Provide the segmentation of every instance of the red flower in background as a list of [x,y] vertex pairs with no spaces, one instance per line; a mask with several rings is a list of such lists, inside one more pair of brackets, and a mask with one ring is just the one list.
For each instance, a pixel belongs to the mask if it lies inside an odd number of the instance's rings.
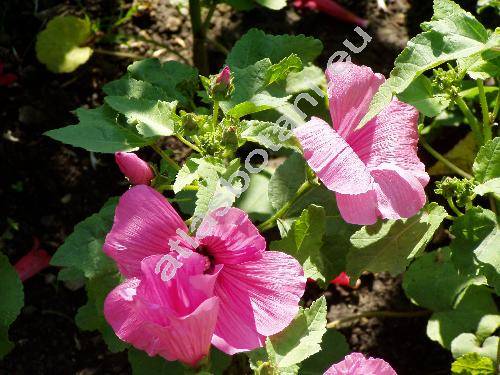
[[305,8],[319,11],[330,15],[345,22],[353,23],[361,27],[366,28],[368,24],[368,21],[357,16],[353,13],[332,0],[294,0],[293,4],[296,8],[301,9]]
[[0,86],[5,86],[5,87],[9,86],[18,79],[17,75],[16,75],[12,73],[7,73],[5,74],[3,73],[4,69],[4,63],[2,62],[0,62]]
[[20,278],[23,282],[27,280],[37,274],[41,271],[49,266],[51,257],[45,250],[39,248],[40,244],[38,238],[34,237],[34,243],[32,249],[17,262],[14,267]]

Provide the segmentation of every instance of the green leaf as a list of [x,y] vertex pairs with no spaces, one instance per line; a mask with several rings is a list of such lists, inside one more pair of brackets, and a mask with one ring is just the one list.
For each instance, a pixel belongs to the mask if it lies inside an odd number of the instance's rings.
[[231,363],[232,357],[224,353],[213,346],[212,346],[209,354],[210,358],[210,368],[211,372],[215,375],[222,375],[227,368],[228,368]]
[[281,332],[266,339],[266,349],[271,360],[278,368],[286,368],[297,364],[321,350],[321,341],[323,336],[326,331],[326,319],[327,307],[325,298],[322,297],[317,300],[307,309],[301,309],[290,325]]
[[497,356],[497,350],[499,343],[499,336],[491,336],[489,337],[481,343],[477,336],[471,333],[463,333],[454,339],[451,344],[451,350],[455,359],[469,353],[476,353],[484,357],[488,357],[495,361]]
[[131,365],[133,375],[184,375],[184,367],[177,361],[168,361],[159,356],[153,357],[148,356],[147,353],[131,348],[128,352],[128,359]]
[[497,37],[489,34],[482,24],[471,15],[451,0],[434,0],[434,14],[431,21],[422,24],[423,32],[410,40],[404,50],[396,59],[394,68],[391,72],[390,77],[380,88],[378,93],[374,96],[368,112],[360,123],[364,124],[382,110],[391,101],[393,94],[398,94],[404,91],[419,75],[448,61],[466,57],[489,49],[497,44]]
[[459,68],[467,70],[468,75],[473,79],[477,79],[486,80],[492,77],[498,77],[500,74],[500,51],[496,50],[488,50],[478,53],[472,55],[472,56],[459,60]]
[[420,75],[402,92],[398,95],[398,99],[414,106],[424,115],[428,117],[434,117],[443,112],[449,105],[451,101],[447,95],[439,93],[436,93],[429,78],[423,75]]
[[456,266],[461,272],[471,275],[481,274],[486,276],[489,284],[493,286],[498,291],[500,291],[500,254],[498,250],[500,247],[500,232],[495,214],[491,211],[480,207],[476,207],[467,211],[465,215],[461,216],[455,220],[451,228],[451,232],[455,238],[450,245],[452,252],[452,259]]
[[91,24],[88,18],[82,19],[72,16],[57,16],[49,21],[45,29],[38,34],[35,47],[38,60],[47,66],[49,70],[55,73],[65,73],[72,72],[87,61],[93,53],[92,48],[84,45],[91,36]]
[[406,294],[412,301],[420,306],[436,311],[446,311],[452,308],[458,297],[472,284],[479,281],[477,279],[461,274],[456,268],[451,259],[451,253],[449,248],[444,248],[423,255],[414,261],[404,275],[403,286]]
[[489,193],[493,193],[500,197],[500,177],[498,177],[487,181],[475,187],[474,192],[479,195],[484,195]]
[[286,0],[255,0],[257,3],[267,8],[274,10],[278,10],[284,8],[286,5]]
[[373,225],[363,227],[351,237],[352,248],[347,257],[347,274],[354,279],[364,271],[379,272],[389,271],[392,275],[397,275],[405,270],[412,258],[420,255],[447,214],[444,208],[434,203],[430,203],[423,208],[419,214],[405,220],[389,220],[384,222],[380,221]]
[[115,208],[118,202],[118,198],[110,198],[99,212],[89,217],[75,226],[73,233],[68,236],[63,244],[59,248],[52,258],[51,265],[61,267],[70,267],[76,269],[81,270],[86,278],[91,279],[104,274],[108,274],[116,272],[116,267],[113,261],[105,255],[102,249],[106,235],[111,229],[114,217]]
[[[264,110],[263,108],[277,108],[289,105],[288,100],[291,97],[284,92],[278,93],[274,95],[270,93],[267,83],[267,72],[272,66],[271,61],[266,58],[251,65],[244,68],[232,68],[233,78],[233,82],[235,89],[229,100],[220,102],[221,107],[227,114],[231,109],[234,117],[240,117],[245,114],[250,114],[249,111],[253,110],[256,112]],[[236,110],[232,108],[243,103],[247,103],[243,105]],[[253,103],[253,107],[248,103]]]
[[199,165],[194,159],[190,159],[186,161],[177,174],[173,187],[174,194],[176,194],[182,190],[186,186],[197,180],[199,178],[199,174],[197,172]]
[[139,133],[146,137],[163,136],[168,136],[174,134],[174,119],[177,102],[152,101],[152,100],[130,98],[118,96],[109,96],[104,99],[109,106],[126,116],[129,122],[138,124],[136,126]]
[[496,324],[481,327],[480,323],[485,316],[498,316],[498,311],[495,303],[492,297],[490,289],[484,286],[470,285],[450,310],[435,312],[431,317],[427,326],[427,334],[429,338],[439,343],[450,350],[452,341],[458,336],[463,333],[476,333],[481,329],[483,335],[491,335],[496,328]]
[[13,345],[8,338],[8,330],[11,323],[13,323],[19,314],[24,304],[24,298],[23,285],[14,268],[9,262],[8,258],[0,252],[0,338],[0,359],[11,350]]
[[498,13],[500,13],[500,1],[498,0],[478,0],[477,3],[477,11],[478,13],[482,13],[485,9],[490,7],[494,9]]
[[485,182],[494,178],[500,177],[500,137],[497,137],[482,146],[479,151],[474,162],[473,169],[474,175],[476,180],[481,183]]
[[270,180],[268,193],[269,199],[273,207],[278,210],[286,203],[291,200],[299,188],[306,180],[306,169],[307,167],[303,158],[299,153],[292,153],[276,170]]
[[477,353],[471,353],[463,356],[453,362],[451,367],[452,375],[495,375],[495,368],[492,359],[478,355]]
[[349,346],[344,336],[339,332],[333,329],[328,329],[323,338],[321,345],[321,351],[306,359],[300,366],[299,375],[311,375],[324,374],[331,365],[340,361],[349,353]]
[[[279,151],[282,147],[294,149],[298,151],[293,135],[288,128],[279,126],[279,125],[273,122],[269,122],[252,120],[250,121],[242,121],[241,124],[243,130],[241,134],[241,139],[257,143],[274,151]],[[280,139],[286,139],[285,141],[281,141]]]
[[128,67],[129,76],[137,80],[145,81],[163,90],[168,96],[167,101],[177,100],[183,107],[188,108],[191,106],[191,101],[198,87],[198,73],[196,69],[190,66],[174,61],[168,61],[162,64],[158,59],[145,59],[134,63]]
[[110,351],[115,352],[120,352],[127,348],[129,345],[118,338],[112,328],[108,324],[104,316],[104,301],[108,294],[120,283],[121,277],[116,271],[115,273],[101,275],[88,280],[87,279],[86,286],[88,300],[86,305],[80,307],[75,317],[75,321],[77,325],[81,330],[92,331],[97,330],[102,333],[104,339]]
[[266,81],[268,86],[276,82],[286,79],[289,74],[293,72],[297,72],[301,71],[303,67],[301,59],[295,54],[292,54],[282,59],[279,63],[273,65],[267,70],[266,75]]
[[256,29],[251,29],[235,44],[227,58],[226,64],[230,66],[232,71],[235,68],[243,68],[254,64],[263,59],[268,58],[270,59],[271,64],[276,64],[293,53],[301,58],[303,64],[307,64],[313,61],[321,52],[323,48],[321,41],[313,38],[302,35],[295,36],[291,35],[280,35],[278,36],[267,34],[260,30]]
[[75,110],[80,122],[76,125],[72,125],[43,133],[54,139],[73,146],[83,148],[89,151],[107,153],[113,153],[119,151],[133,151],[152,142],[141,137],[129,127],[123,125],[118,121],[116,112],[106,105],[93,109],[88,109],[80,108]]
[[266,192],[268,189],[270,178],[270,173],[266,170],[258,174],[250,174],[250,185],[237,200],[235,206],[245,211],[249,215],[252,220],[264,221],[272,215],[274,211],[268,198]]
[[295,94],[311,90],[310,87],[314,85],[315,86],[323,88],[326,88],[326,79],[323,70],[318,67],[314,65],[308,65],[302,70],[298,72],[292,72],[287,76],[286,83],[286,92],[289,94]]
[[174,101],[174,99],[169,97],[169,96],[165,90],[148,82],[134,79],[129,76],[126,76],[118,80],[112,81],[103,86],[103,91],[109,96],[122,96],[137,99],[143,99],[155,101],[159,100],[168,101]]
[[245,101],[235,105],[235,106],[228,110],[226,114],[236,119],[239,119],[244,116],[251,114],[260,112],[269,109],[273,108],[272,106],[265,104],[265,100],[260,100],[266,98],[260,97],[258,98],[254,97],[253,102],[249,101]]
[[[235,172],[240,163],[230,164],[226,169],[222,164],[218,164],[216,161],[205,158],[199,162],[198,173],[201,179],[199,185],[199,189],[196,194],[196,207],[193,216],[199,219],[201,219],[209,212],[221,207],[230,207],[235,202],[236,196],[228,187],[221,183],[221,177],[228,178],[233,172],[233,168]],[[237,190],[236,186],[233,187]]]
[[323,245],[323,237],[325,230],[325,210],[321,207],[312,205],[303,211],[300,217],[292,224],[291,228],[283,239],[276,241],[270,242],[270,249],[284,252],[292,256],[297,259],[304,269],[304,275],[315,280],[320,280],[325,283],[330,281],[333,275],[329,271],[328,267],[330,260],[322,255],[320,251]]

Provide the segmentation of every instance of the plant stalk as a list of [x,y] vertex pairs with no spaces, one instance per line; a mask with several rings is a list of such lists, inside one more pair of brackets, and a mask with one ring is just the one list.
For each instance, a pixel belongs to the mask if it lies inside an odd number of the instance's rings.
[[386,311],[383,310],[379,311],[372,311],[360,313],[355,315],[349,316],[335,320],[331,322],[326,325],[327,328],[336,328],[340,325],[363,318],[386,318],[408,318],[426,316],[431,314],[432,312],[428,310],[423,310],[402,312],[392,311]]
[[156,152],[170,165],[176,170],[179,171],[180,169],[179,165],[172,159],[158,146],[154,144],[150,145],[150,147]]
[[487,100],[484,88],[483,80],[479,79],[476,80],[479,92],[479,98],[481,107],[483,122],[483,132],[484,142],[487,142],[492,139],[492,131],[490,122],[490,118]]
[[200,148],[183,137],[182,135],[178,134],[176,135],[179,140],[187,146],[194,150],[195,151],[201,154],[202,154],[202,152]]
[[193,40],[193,62],[194,64],[202,75],[208,75],[209,73],[208,58],[206,44],[206,31],[203,26],[204,26],[201,15],[201,5],[200,0],[189,0],[189,10],[191,21],[192,32]]
[[420,137],[420,142],[425,149],[435,158],[440,161],[453,171],[459,175],[465,178],[470,179],[472,178],[472,175],[471,175],[460,168],[447,159],[432,147],[424,138],[425,137]]
[[464,115],[467,119],[475,137],[478,145],[482,145],[484,143],[482,134],[480,124],[463,99],[458,95],[455,99],[456,103]]
[[299,188],[296,193],[295,196],[286,203],[271,217],[267,220],[262,223],[258,226],[259,231],[263,232],[268,230],[272,228],[276,225],[276,221],[283,216],[298,199],[305,193],[315,186],[309,181],[305,181]]

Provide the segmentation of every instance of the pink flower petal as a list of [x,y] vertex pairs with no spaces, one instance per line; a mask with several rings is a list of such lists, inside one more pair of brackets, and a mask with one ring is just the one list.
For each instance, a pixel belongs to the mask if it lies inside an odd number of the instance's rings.
[[281,252],[265,251],[259,260],[233,265],[225,265],[217,280],[214,293],[220,298],[220,311],[215,333],[213,344],[226,353],[233,354],[242,351],[256,349],[264,344],[264,336],[269,336],[279,332],[288,326],[297,313],[299,308],[298,303],[304,292],[306,280],[301,265],[292,257]]
[[203,221],[197,231],[196,238],[202,246],[206,248],[217,264],[236,264],[260,258],[261,254],[266,248],[266,243],[264,239],[250,220],[245,212],[237,208],[230,208],[228,209],[220,208],[205,216]]
[[328,83],[328,91],[330,112],[333,123],[333,127],[342,138],[346,138],[359,124],[361,120],[367,112],[372,98],[377,91],[379,87],[385,80],[384,76],[380,74],[374,74],[370,67],[356,65],[351,63],[334,63],[326,72]]
[[155,254],[166,254],[170,249],[169,240],[179,240],[180,246],[190,249],[193,247],[176,233],[177,228],[187,233],[188,229],[178,214],[166,199],[154,189],[144,185],[139,185],[130,189],[122,196],[116,209],[113,227],[107,236],[103,249],[106,254],[116,261],[121,273],[127,277],[140,276],[140,263],[145,257]]
[[374,224],[377,220],[378,213],[377,204],[377,194],[373,189],[365,193],[354,195],[336,193],[336,199],[337,205],[343,219],[348,223],[360,225],[369,225]]
[[107,320],[119,338],[146,352],[152,356],[159,354],[168,360],[179,360],[190,365],[194,365],[208,353],[217,318],[219,307],[219,301],[217,297],[209,295],[200,296],[200,291],[205,292],[202,285],[198,285],[196,290],[193,290],[193,277],[203,276],[204,262],[203,256],[194,253],[186,261],[185,267],[180,268],[174,278],[177,282],[164,282],[159,274],[155,270],[161,256],[152,256],[143,260],[141,278],[131,278],[113,290],[105,300],[104,313]]
[[376,188],[379,214],[382,218],[391,219],[409,218],[417,213],[422,208],[426,201],[426,197],[424,189],[420,181],[412,173],[392,165],[383,164],[371,172],[377,183]]
[[344,139],[324,121],[318,118],[313,117],[309,122],[294,130],[295,135],[299,141],[303,149],[305,158],[309,165],[316,173],[318,177],[325,185],[329,189],[336,192],[344,194],[360,194],[372,189],[373,179],[369,173],[367,168]]
[[352,353],[347,356],[340,362],[330,367],[323,375],[397,375],[397,374],[388,363],[381,359],[373,358],[366,358],[362,353]]
[[406,170],[415,172],[416,177],[420,179],[424,187],[429,182],[429,177],[425,172],[425,166],[419,159],[417,154],[418,134],[417,129],[419,113],[413,106],[401,102],[397,100],[393,100],[392,102],[362,128],[352,133],[347,140],[353,149],[369,169],[376,168],[382,164],[391,164]]

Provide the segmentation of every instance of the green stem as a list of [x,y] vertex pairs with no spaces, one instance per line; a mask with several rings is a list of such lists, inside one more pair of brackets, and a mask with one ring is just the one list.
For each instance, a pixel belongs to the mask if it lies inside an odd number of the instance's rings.
[[212,132],[215,133],[215,130],[217,126],[218,122],[219,105],[219,101],[215,100],[214,101],[213,107],[212,126]]
[[199,153],[202,154],[202,152],[200,148],[186,139],[184,137],[180,135],[176,135],[179,140],[187,146]]
[[455,221],[456,218],[455,217],[450,215],[446,215],[445,218],[446,219],[451,221]]
[[500,85],[498,90],[497,97],[494,108],[492,114],[491,123],[495,122],[496,119],[498,115],[500,108]]
[[150,147],[156,152],[169,164],[178,171],[180,170],[180,168],[178,164],[172,159],[158,146],[154,144],[150,145]]
[[455,99],[456,103],[464,115],[467,119],[476,139],[479,145],[483,145],[483,139],[480,124],[463,99],[458,95]]
[[107,50],[96,48],[94,48],[93,51],[98,54],[113,56],[122,58],[126,58],[136,60],[141,60],[145,58],[145,56],[127,52],[115,51]]
[[[173,185],[167,184],[163,185],[161,185],[157,187],[157,190],[160,191],[169,190],[173,191],[174,189]],[[183,187],[182,190],[191,191],[198,191],[199,189],[199,187],[194,185],[187,185]]]
[[479,98],[481,107],[483,122],[483,131],[484,141],[487,142],[492,139],[492,130],[490,124],[488,105],[483,82],[480,78],[476,80],[479,92]]
[[216,8],[217,2],[213,2],[215,3],[212,3],[209,9],[202,26],[205,34],[206,36],[206,33],[210,25],[210,22]]
[[430,315],[432,312],[428,310],[423,310],[402,312],[392,311],[386,311],[383,310],[379,311],[374,311],[364,312],[354,315],[338,319],[331,322],[326,325],[327,328],[336,328],[340,325],[363,318],[409,318],[425,316]]
[[193,40],[193,64],[197,67],[201,74],[205,75],[209,75],[208,59],[206,45],[206,34],[203,25],[201,17],[201,4],[200,0],[189,0],[189,10],[191,21],[192,32]]
[[456,173],[461,176],[468,179],[470,179],[473,177],[471,175],[460,168],[447,159],[432,147],[424,138],[425,137],[420,137],[420,142],[425,149],[435,158],[440,161]]
[[448,197],[447,200],[450,207],[453,211],[453,212],[459,216],[462,216],[463,214],[456,206],[452,198],[450,197]]
[[264,222],[259,225],[258,229],[262,232],[266,231],[272,228],[276,225],[276,221],[281,218],[300,197],[314,186],[311,182],[305,181],[299,188],[293,198],[283,205],[274,215]]

